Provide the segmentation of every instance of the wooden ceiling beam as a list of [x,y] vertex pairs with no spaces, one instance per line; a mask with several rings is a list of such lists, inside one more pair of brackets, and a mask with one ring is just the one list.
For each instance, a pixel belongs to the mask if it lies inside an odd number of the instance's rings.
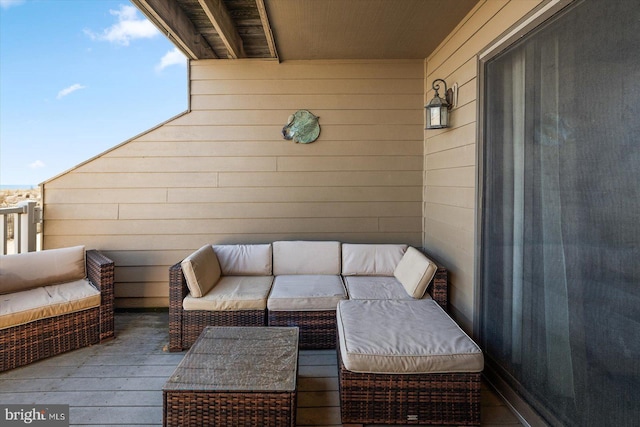
[[231,17],[222,0],[198,0],[205,13],[213,25],[228,51],[230,57],[234,59],[246,57],[243,42]]
[[256,4],[260,15],[261,21],[266,39],[269,48],[270,54],[272,58],[278,58],[275,42],[271,28],[270,23],[268,19],[266,8],[263,0],[256,0]]
[[131,0],[141,11],[149,19],[165,34],[175,41],[175,43],[190,59],[213,59],[218,57],[211,47],[200,33],[196,29],[192,22],[179,6],[179,4],[173,0]]

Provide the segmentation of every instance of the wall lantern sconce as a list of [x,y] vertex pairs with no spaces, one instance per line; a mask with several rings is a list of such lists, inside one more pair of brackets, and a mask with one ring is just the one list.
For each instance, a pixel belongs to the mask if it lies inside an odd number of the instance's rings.
[[[445,81],[441,79],[437,79],[433,81],[432,87],[435,91],[434,98],[425,106],[426,114],[426,129],[440,129],[449,127],[449,111],[453,108],[454,96],[454,90],[450,88],[448,89]],[[438,91],[441,88],[438,82],[442,82],[444,85],[445,97],[444,99],[440,97]]]

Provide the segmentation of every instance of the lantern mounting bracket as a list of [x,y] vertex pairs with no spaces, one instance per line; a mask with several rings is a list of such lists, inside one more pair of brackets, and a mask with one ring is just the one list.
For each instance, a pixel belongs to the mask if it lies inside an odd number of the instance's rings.
[[[435,79],[432,84],[432,87],[435,92],[433,99],[425,107],[425,119],[426,125],[425,129],[440,129],[449,127],[449,112],[453,107],[456,101],[457,95],[457,84],[454,85],[454,88],[447,88],[447,83],[442,79]],[[444,94],[445,98],[441,98],[439,94],[440,86],[441,82],[444,86]]]

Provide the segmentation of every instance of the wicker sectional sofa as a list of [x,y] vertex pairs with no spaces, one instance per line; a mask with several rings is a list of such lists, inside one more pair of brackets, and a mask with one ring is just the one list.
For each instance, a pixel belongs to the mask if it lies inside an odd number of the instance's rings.
[[[206,245],[169,269],[170,283],[169,317],[170,351],[179,351],[190,348],[205,326],[298,326],[300,330],[300,348],[336,348],[336,308],[339,301],[350,299],[434,299],[442,308],[447,308],[447,270],[438,266],[417,249],[403,244],[353,244],[330,241],[277,241],[269,244],[231,245]],[[406,288],[401,282],[418,284],[418,289]]]
[[294,326],[299,327],[299,348],[337,348],[342,423],[347,424],[395,424],[480,425],[480,378],[484,363],[482,351],[447,314],[447,271],[433,262],[421,251],[403,244],[357,244],[310,241],[277,241],[270,244],[256,245],[206,245],[170,268],[170,351],[188,349],[206,326]]
[[98,343],[114,337],[114,262],[95,250],[85,251],[84,246],[78,246],[19,254],[0,256],[0,372],[8,370],[68,351]]

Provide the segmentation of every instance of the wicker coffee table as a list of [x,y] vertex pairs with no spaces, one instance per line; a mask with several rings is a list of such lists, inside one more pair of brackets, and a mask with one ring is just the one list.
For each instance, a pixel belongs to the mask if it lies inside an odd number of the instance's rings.
[[163,426],[295,426],[296,414],[296,382],[298,362],[298,328],[284,327],[206,327],[163,387],[164,413]]

